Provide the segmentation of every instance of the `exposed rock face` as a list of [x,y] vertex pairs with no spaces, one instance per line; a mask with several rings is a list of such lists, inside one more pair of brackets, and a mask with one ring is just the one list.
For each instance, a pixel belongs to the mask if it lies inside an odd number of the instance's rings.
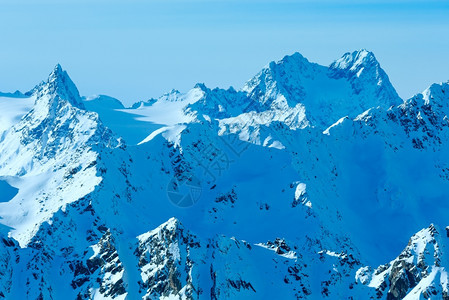
[[124,268],[116,248],[114,239],[109,231],[107,230],[97,244],[91,246],[83,260],[74,261],[69,263],[69,267],[73,272],[74,277],[71,284],[72,288],[78,292],[77,298],[81,299],[92,298],[91,290],[97,290],[104,298],[123,298],[127,293],[127,287],[123,280]]
[[192,252],[201,248],[197,237],[189,233],[180,225],[178,220],[172,218],[166,223],[154,230],[144,234],[138,237],[139,243],[134,253],[138,259],[138,264],[141,274],[142,281],[139,284],[139,290],[145,294],[144,299],[152,299],[174,295],[181,295],[188,299],[198,299],[201,292],[201,290],[195,277],[196,270],[195,269]]
[[366,267],[359,269],[356,277],[357,281],[376,290],[376,297],[391,300],[410,298],[439,299],[449,299],[448,294],[448,283],[447,278],[445,253],[449,244],[446,237],[441,235],[433,224],[427,228],[420,231],[411,238],[407,246],[396,259],[385,265],[379,267],[373,271]]
[[20,258],[18,252],[19,247],[17,243],[13,240],[6,237],[1,237],[0,256],[0,278],[2,278],[2,284],[0,287],[0,297],[4,298],[10,293],[13,282],[12,283],[13,277],[14,268],[15,264],[20,263]]

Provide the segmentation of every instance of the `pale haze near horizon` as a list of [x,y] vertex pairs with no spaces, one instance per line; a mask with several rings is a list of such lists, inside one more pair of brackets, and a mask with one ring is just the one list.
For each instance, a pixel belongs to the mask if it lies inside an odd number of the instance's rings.
[[0,91],[7,92],[18,90],[25,92],[46,78],[58,62],[66,69],[83,95],[105,94],[117,98],[127,105],[161,95],[172,89],[187,91],[198,82],[204,82],[209,88],[233,86],[238,89],[267,63],[298,51],[311,61],[327,65],[346,52],[363,48],[373,51],[401,97],[407,98],[427,88],[431,83],[449,81],[449,1],[397,1],[257,1],[253,0],[171,1],[61,1],[3,1],[0,5]]

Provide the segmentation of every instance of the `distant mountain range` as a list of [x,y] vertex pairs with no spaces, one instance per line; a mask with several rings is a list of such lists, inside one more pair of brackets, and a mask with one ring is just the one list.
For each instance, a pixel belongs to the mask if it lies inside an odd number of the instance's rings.
[[67,73],[58,64],[48,78],[28,92],[0,93],[0,298],[13,299],[426,299],[448,299],[449,236],[449,170],[449,83],[435,84],[408,100],[400,98],[372,52],[361,50],[346,54],[327,67],[312,63],[298,53],[270,63],[239,89],[211,89],[200,83],[184,94],[174,89],[157,99],[139,102],[127,108],[119,100],[104,95],[82,97]]

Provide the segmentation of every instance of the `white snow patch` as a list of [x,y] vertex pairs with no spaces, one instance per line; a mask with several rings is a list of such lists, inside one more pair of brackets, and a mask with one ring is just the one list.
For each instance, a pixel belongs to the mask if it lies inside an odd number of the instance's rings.
[[19,122],[22,117],[28,112],[30,111],[35,101],[35,97],[26,97],[22,98],[8,97],[0,97],[0,134],[10,128],[14,125]]

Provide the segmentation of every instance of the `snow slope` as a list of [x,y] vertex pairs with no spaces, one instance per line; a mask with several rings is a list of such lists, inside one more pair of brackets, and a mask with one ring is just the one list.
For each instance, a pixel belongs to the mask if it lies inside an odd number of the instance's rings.
[[31,109],[33,105],[35,100],[31,97],[10,97],[13,95],[4,95],[0,94],[0,111],[4,112],[0,116],[0,131],[2,134],[16,123]]

